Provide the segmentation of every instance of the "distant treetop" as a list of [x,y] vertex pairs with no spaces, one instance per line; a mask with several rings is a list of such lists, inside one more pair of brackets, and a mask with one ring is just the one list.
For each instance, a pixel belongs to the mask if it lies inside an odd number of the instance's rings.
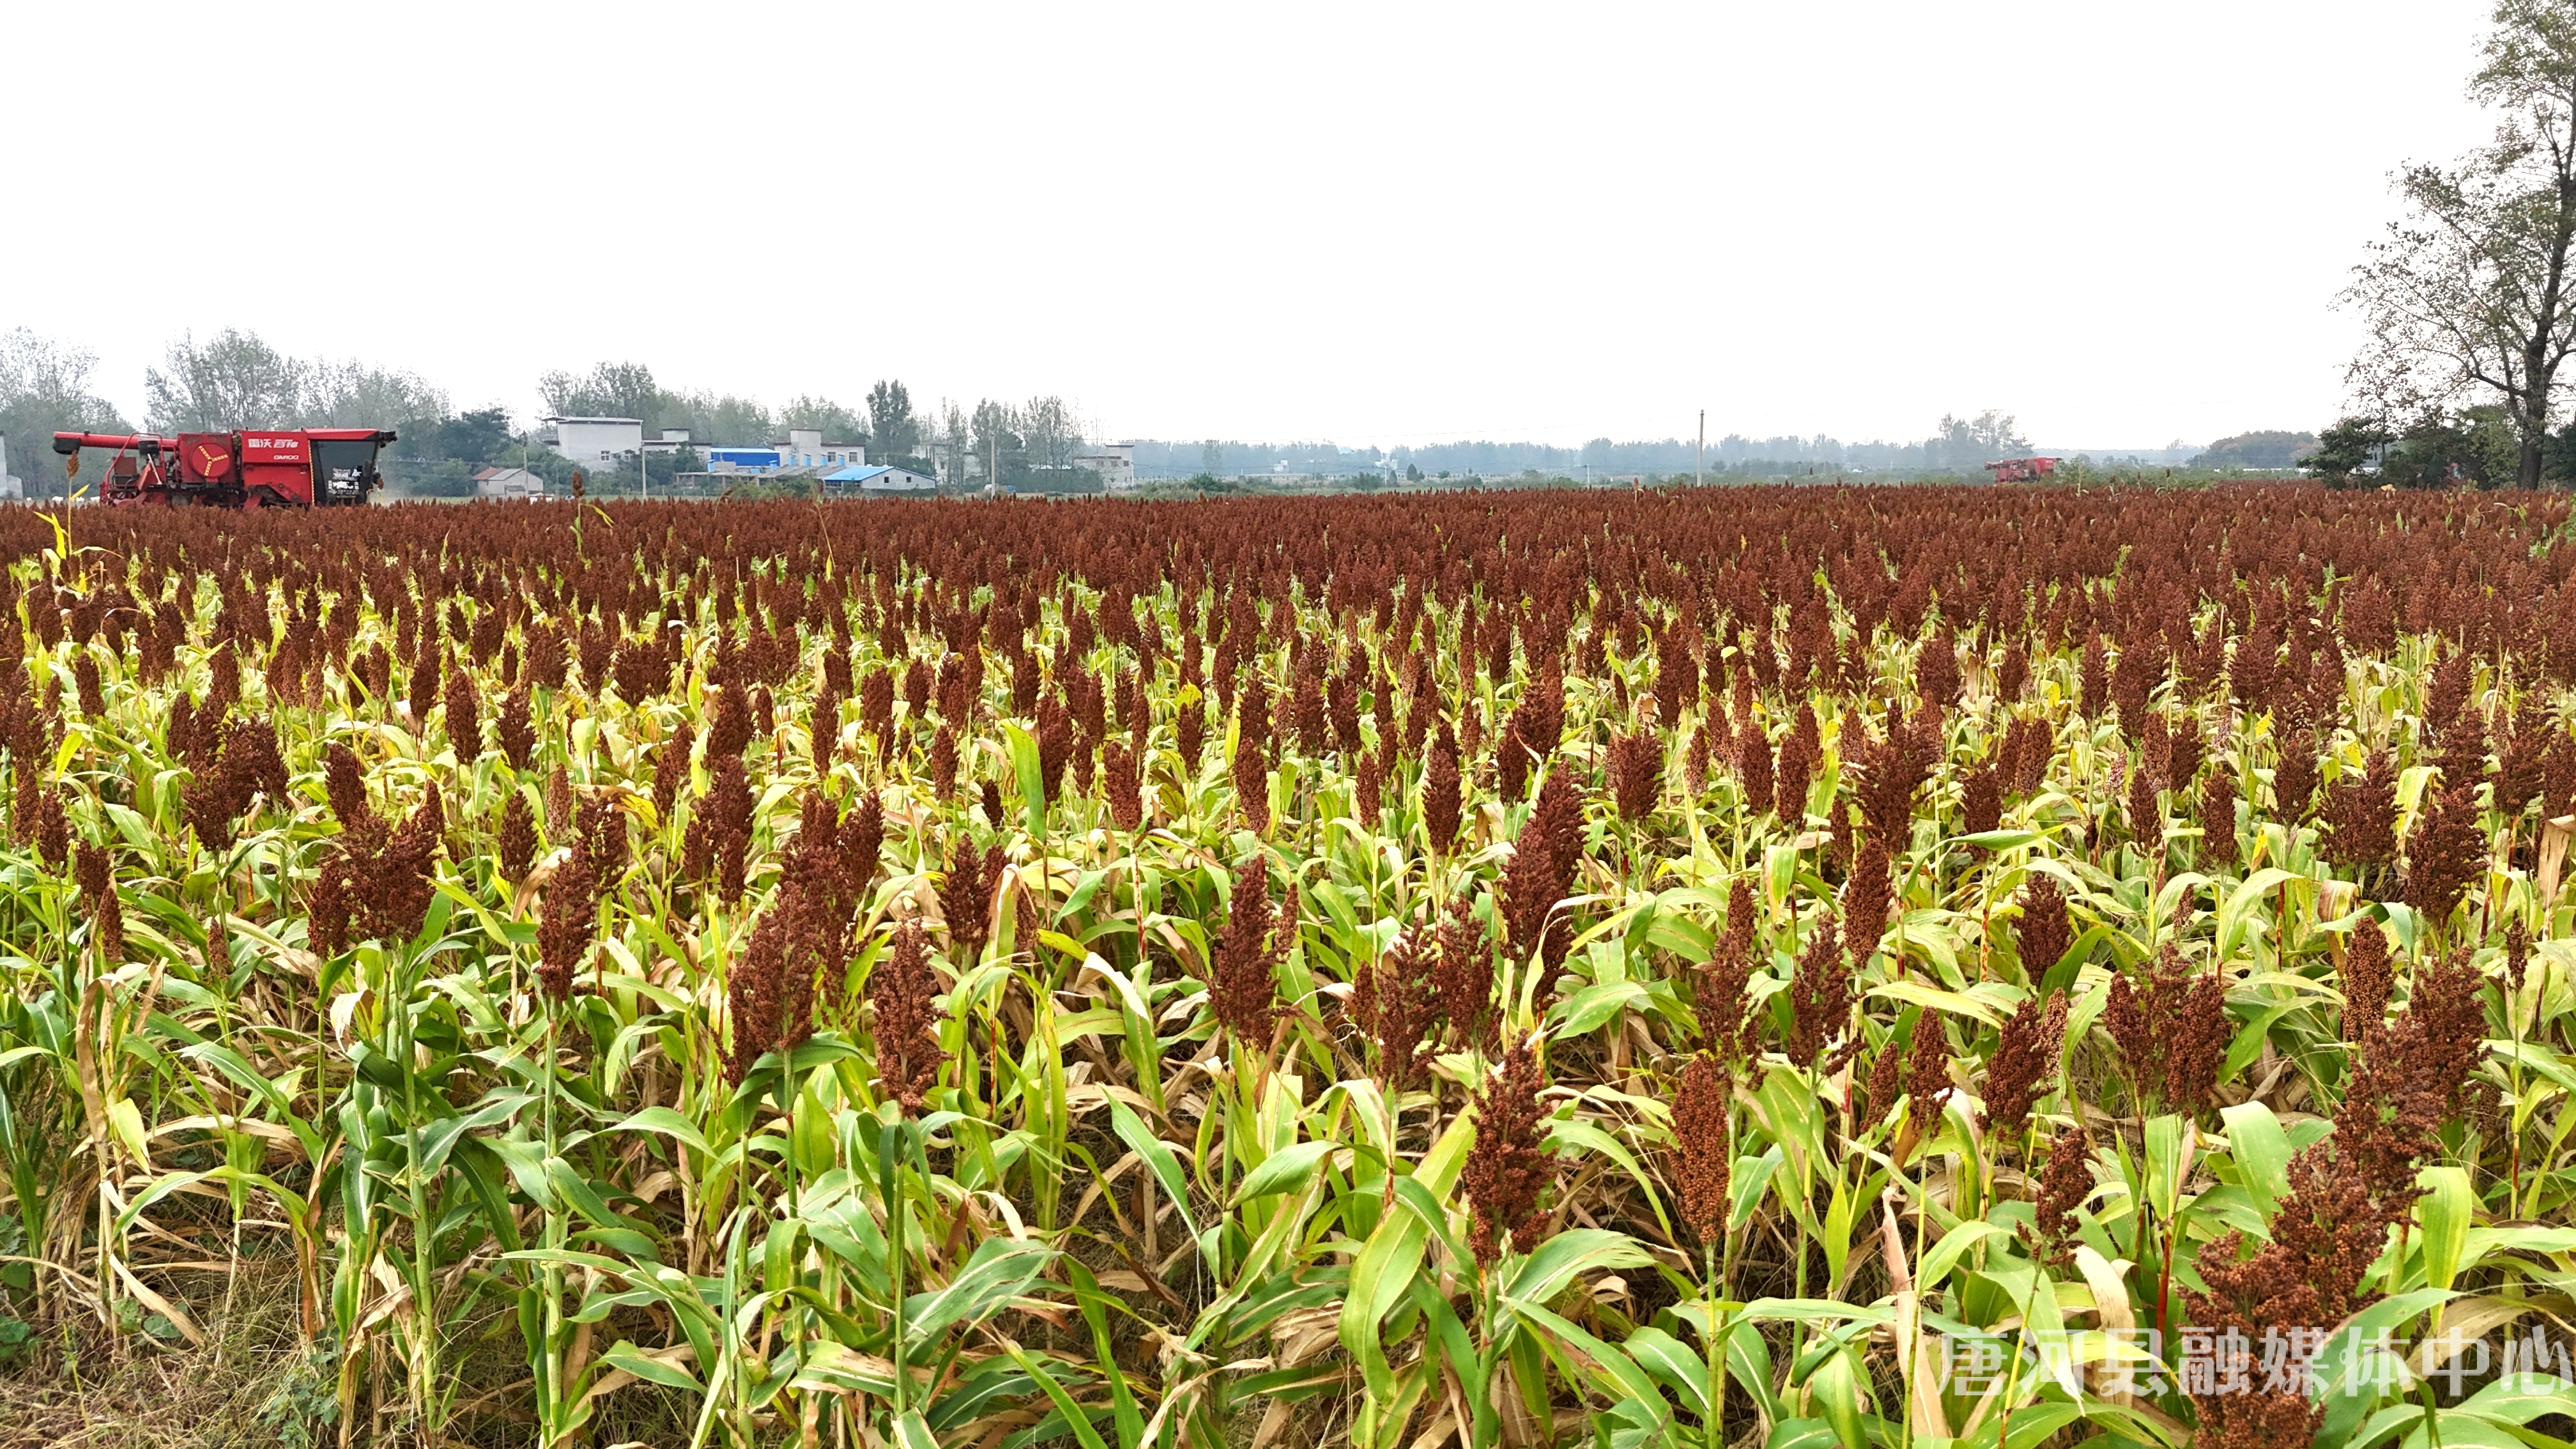
[[2316,434],[2304,431],[2261,430],[2219,439],[2191,460],[2189,466],[2196,469],[2288,469],[2296,466],[2319,446]]

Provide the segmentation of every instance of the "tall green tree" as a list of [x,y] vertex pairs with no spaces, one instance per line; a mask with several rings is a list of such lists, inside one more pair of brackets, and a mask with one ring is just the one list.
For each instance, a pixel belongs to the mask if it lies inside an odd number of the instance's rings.
[[299,420],[306,384],[306,365],[274,348],[253,333],[227,328],[202,345],[188,332],[168,345],[162,365],[146,369],[147,424],[160,432],[209,431],[288,426]]
[[927,440],[935,456],[935,466],[944,482],[962,484],[966,474],[966,460],[973,447],[974,435],[969,413],[954,401],[943,399],[933,415],[933,425]]
[[767,408],[755,400],[702,390],[691,393],[662,392],[659,403],[659,428],[687,427],[693,443],[704,446],[756,446],[775,440],[779,426]]
[[538,389],[549,413],[562,416],[625,417],[640,419],[649,437],[659,427],[665,399],[647,364],[603,361],[586,374],[578,375],[562,371],[549,372],[539,379]]
[[867,397],[872,456],[886,462],[920,456],[923,431],[921,420],[914,415],[908,391],[900,380],[879,380],[870,390]]
[[1079,442],[1079,434],[1070,410],[1059,396],[1049,395],[1031,399],[1019,412],[1021,427],[1032,462],[1058,472],[1069,469],[1072,455]]
[[2570,247],[2576,247],[2576,0],[2499,0],[2468,95],[2498,115],[2493,141],[2448,166],[2414,163],[2392,177],[2405,212],[2369,250],[2342,299],[2365,318],[2369,337],[2348,371],[2348,381],[2365,404],[2383,417],[2410,417],[2467,400],[2498,406],[2517,443],[2516,482],[2537,486],[2554,413],[2560,409],[2555,376],[2576,343],[2576,297],[2570,297]]
[[52,434],[59,431],[126,432],[129,428],[114,406],[94,391],[90,382],[97,358],[88,350],[45,337],[22,327],[0,334],[0,434],[9,445],[8,470],[24,479],[29,496],[58,496],[64,489],[64,475],[49,446]]
[[391,427],[398,431],[436,425],[449,415],[449,397],[415,373],[348,360],[300,359],[281,352],[255,333],[227,328],[202,345],[189,333],[170,343],[160,366],[146,368],[147,423],[161,431],[210,431],[262,427]]
[[815,396],[799,396],[788,403],[779,411],[778,424],[781,429],[797,428],[819,430],[827,441],[870,445],[869,427],[852,410],[837,402]]
[[1938,464],[1956,472],[1972,472],[1981,468],[1984,462],[2026,454],[2032,444],[2018,430],[2016,417],[1989,408],[1972,419],[1944,414],[1933,442],[1943,455]]
[[973,456],[986,471],[986,482],[1014,485],[1024,479],[1027,471],[1027,445],[1022,436],[1022,422],[1017,410],[1007,403],[988,399],[978,401],[970,422]]

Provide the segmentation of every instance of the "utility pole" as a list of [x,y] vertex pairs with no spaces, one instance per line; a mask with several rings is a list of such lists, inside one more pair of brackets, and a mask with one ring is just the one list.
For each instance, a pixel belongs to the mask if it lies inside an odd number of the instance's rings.
[[1695,454],[1695,486],[1704,486],[1705,414],[1704,408],[1699,411],[1698,439]]

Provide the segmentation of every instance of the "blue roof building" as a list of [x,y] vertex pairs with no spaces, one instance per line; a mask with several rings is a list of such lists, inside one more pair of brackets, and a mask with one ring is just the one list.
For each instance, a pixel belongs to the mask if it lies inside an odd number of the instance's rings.
[[846,467],[822,476],[820,482],[832,491],[850,493],[930,493],[936,491],[937,483],[935,479],[907,469],[885,465]]

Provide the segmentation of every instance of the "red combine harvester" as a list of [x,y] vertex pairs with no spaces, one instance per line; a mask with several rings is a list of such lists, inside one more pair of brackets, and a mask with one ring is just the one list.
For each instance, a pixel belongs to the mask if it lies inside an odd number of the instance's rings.
[[1988,462],[1982,466],[1993,472],[1995,483],[2025,482],[2045,480],[2051,476],[2058,458],[2052,457],[2031,457]]
[[376,461],[380,448],[396,439],[394,431],[379,429],[308,429],[186,433],[174,436],[55,433],[54,451],[66,456],[66,473],[77,477],[81,449],[96,448],[112,451],[100,498],[116,505],[200,505],[231,508],[363,505],[382,484]]

